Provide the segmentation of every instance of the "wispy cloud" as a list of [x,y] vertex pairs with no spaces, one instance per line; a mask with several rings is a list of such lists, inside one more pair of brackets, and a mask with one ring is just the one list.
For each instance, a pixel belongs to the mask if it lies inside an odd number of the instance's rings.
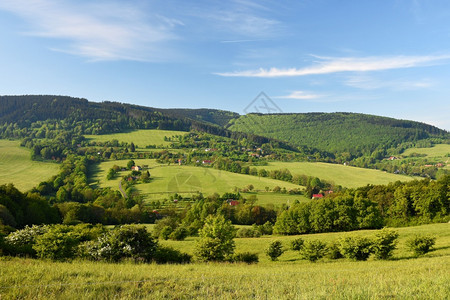
[[294,91],[289,94],[284,96],[280,96],[274,97],[272,98],[283,99],[287,99],[306,100],[310,100],[320,98],[324,96],[324,95],[317,94],[309,92],[303,91]]
[[413,90],[420,89],[429,88],[435,85],[435,82],[432,80],[427,78],[418,80],[403,79],[383,80],[370,76],[364,75],[356,75],[358,76],[353,76],[344,82],[345,85],[356,88],[368,90],[372,90],[384,88],[388,88],[394,90]]
[[147,14],[133,1],[120,1],[84,2],[61,0],[1,0],[0,9],[17,15],[27,21],[31,29],[24,34],[58,40],[58,46],[51,49],[89,58],[93,60],[139,60],[146,61],[159,60],[167,49],[161,50],[162,45],[176,38],[172,28],[183,25],[181,22],[155,14]]
[[209,32],[212,30],[214,32],[213,37],[221,39],[225,42],[231,41],[240,42],[256,41],[273,37],[280,33],[282,26],[282,22],[273,17],[273,11],[264,5],[264,1],[240,0],[233,0],[229,1],[209,1],[207,5],[201,6],[194,9],[188,9],[191,15],[197,19],[206,21],[204,31]]
[[286,69],[274,68],[266,69],[262,68],[255,70],[238,71],[221,73],[215,73],[216,75],[228,77],[266,77],[264,78],[301,76],[327,74],[341,72],[362,72],[377,71],[393,69],[409,68],[436,64],[439,62],[450,59],[450,55],[430,55],[426,56],[402,56],[380,57],[373,56],[369,57],[345,57],[341,58],[325,57],[316,57],[320,60],[311,66],[302,68],[290,68]]

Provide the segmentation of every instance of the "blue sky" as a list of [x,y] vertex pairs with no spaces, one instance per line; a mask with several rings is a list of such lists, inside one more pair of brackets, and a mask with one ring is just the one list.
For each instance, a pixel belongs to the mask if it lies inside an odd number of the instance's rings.
[[0,0],[0,95],[47,94],[67,95],[86,98],[92,101],[116,101],[155,107],[216,108],[242,113],[261,91],[265,92],[282,112],[359,112],[422,121],[450,131],[450,1],[379,0],[326,0],[268,1],[236,0],[232,1],[88,0]]

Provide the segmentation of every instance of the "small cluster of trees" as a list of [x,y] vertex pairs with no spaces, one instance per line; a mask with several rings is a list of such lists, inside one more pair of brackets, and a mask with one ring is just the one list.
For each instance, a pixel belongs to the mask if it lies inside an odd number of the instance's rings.
[[447,175],[434,182],[427,179],[420,181],[416,180],[404,183],[398,182],[386,185],[369,186],[331,194],[325,198],[306,203],[296,204],[279,214],[273,230],[280,234],[294,234],[337,231],[344,231],[360,229],[378,229],[385,225],[396,226],[444,221],[448,220],[450,212],[450,202],[449,198],[450,176]]
[[[327,243],[317,239],[304,241],[301,237],[291,241],[290,249],[299,252],[300,258],[314,262],[325,257],[332,259],[347,258],[352,260],[363,261],[367,260],[372,254],[375,259],[382,260],[391,259],[397,246],[398,232],[384,227],[382,230],[377,231],[373,237],[365,237],[353,235],[343,237],[338,240]],[[406,243],[410,251],[416,256],[423,255],[429,252],[435,243],[436,237],[426,236],[415,236],[408,239]],[[282,242],[278,240],[272,242],[266,250],[266,254],[270,259],[274,261],[285,252]]]

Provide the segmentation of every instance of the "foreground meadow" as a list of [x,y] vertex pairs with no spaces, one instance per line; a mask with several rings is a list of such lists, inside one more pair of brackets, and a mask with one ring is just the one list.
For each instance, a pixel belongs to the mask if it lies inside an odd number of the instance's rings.
[[[112,264],[82,261],[64,262],[54,262],[39,260],[12,258],[3,258],[0,262],[0,299],[102,299],[106,298],[129,299],[288,299],[447,299],[450,291],[450,224],[434,224],[414,227],[399,228],[399,249],[394,253],[394,260],[357,262],[344,259],[336,260],[325,259],[316,263],[312,263],[300,260],[294,251],[289,251],[280,257],[280,261],[274,262],[268,260],[260,253],[260,263],[254,265],[223,263],[198,263],[179,265],[134,264],[130,263]],[[416,233],[432,234],[437,237],[435,250],[419,258],[413,258],[404,245],[406,239]],[[280,239],[286,247],[289,241],[297,237],[270,237],[250,239],[236,239],[238,251],[253,251],[261,253],[271,240]],[[319,239],[327,241],[349,234],[372,235],[374,231],[359,231],[354,233],[336,233],[301,236],[305,239]],[[169,243],[187,252],[192,252],[192,240],[184,242],[175,242]]]

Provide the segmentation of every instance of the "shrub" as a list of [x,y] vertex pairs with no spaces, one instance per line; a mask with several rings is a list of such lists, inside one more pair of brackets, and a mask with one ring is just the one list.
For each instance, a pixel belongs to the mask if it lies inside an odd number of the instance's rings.
[[387,259],[391,257],[394,249],[395,251],[397,239],[399,235],[397,231],[390,230],[386,228],[384,228],[377,232],[374,240],[373,241],[372,251],[377,259]]
[[248,264],[257,263],[259,262],[259,258],[257,253],[245,252],[241,252],[243,253],[238,253],[233,256],[233,261],[236,262],[244,262]]
[[272,261],[276,261],[277,260],[279,256],[281,256],[284,252],[283,246],[281,241],[273,241],[266,250],[267,257],[268,255]]
[[47,232],[49,227],[45,225],[40,226],[34,225],[30,227],[28,225],[22,229],[11,233],[5,237],[4,242],[4,246],[6,254],[14,255],[18,255],[36,257],[36,252],[33,248],[37,237]]
[[92,249],[98,251],[92,256],[110,261],[117,262],[124,258],[131,258],[137,261],[143,261],[147,262],[151,261],[158,245],[143,226],[140,227],[132,225],[124,225],[109,232],[98,239],[98,244]]
[[190,263],[191,261],[191,255],[182,252],[169,247],[158,246],[155,251],[154,256],[153,258],[156,263],[162,264],[175,263],[179,264]]
[[303,258],[312,262],[314,262],[325,256],[326,252],[326,244],[323,242],[319,240],[312,240],[310,241],[306,241],[301,248],[300,253],[302,258]]
[[292,241],[291,242],[291,249],[295,251],[299,251],[302,247],[304,243],[304,240],[302,238],[298,238]]
[[230,221],[225,219],[222,215],[215,216],[209,215],[206,219],[204,225],[199,233],[200,238],[195,245],[195,256],[200,261],[224,261],[233,254],[235,246],[234,239],[236,232]]
[[413,252],[415,256],[418,256],[423,255],[429,252],[431,248],[435,245],[436,238],[431,236],[415,236],[409,239],[408,239],[406,243],[409,249]]
[[184,240],[188,235],[188,230],[184,227],[180,226],[176,228],[169,236],[170,239],[180,241]]
[[241,238],[246,238],[259,237],[261,236],[261,232],[252,228],[247,228],[243,227],[238,230],[236,234],[236,237]]
[[340,251],[338,243],[334,241],[334,242],[329,243],[327,246],[327,257],[331,259],[339,259],[344,257]]
[[38,257],[43,258],[48,258],[54,260],[60,260],[71,259],[75,257],[77,253],[77,247],[80,241],[79,237],[73,230],[73,226],[63,225],[52,225],[47,232],[41,235],[37,236],[35,244],[33,245],[33,249],[35,250]]
[[354,237],[347,237],[340,240],[340,245],[339,247],[340,251],[344,257],[349,258],[355,260],[363,260],[361,261],[367,260],[371,253],[372,242],[370,239],[362,237],[352,236]]
[[162,228],[160,232],[159,237],[164,240],[170,239],[169,238],[173,231],[172,227],[168,226],[166,226]]

